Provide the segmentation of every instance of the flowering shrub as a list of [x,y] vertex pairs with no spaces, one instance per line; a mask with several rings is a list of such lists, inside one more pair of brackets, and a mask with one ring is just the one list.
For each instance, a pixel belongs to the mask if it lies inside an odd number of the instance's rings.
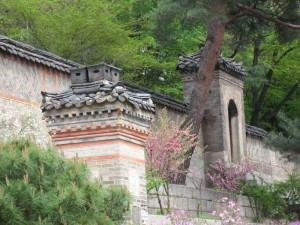
[[296,221],[289,224],[290,225],[300,225],[300,221]]
[[226,197],[225,197],[218,201],[218,202],[215,207],[216,207],[216,210],[212,212],[212,215],[215,216],[219,216],[221,220],[222,224],[227,225],[237,225],[242,224],[242,222],[240,214],[240,209],[236,203],[235,201],[231,200]]
[[245,179],[247,174],[253,171],[253,170],[256,166],[253,162],[249,161],[246,160],[236,164],[232,164],[230,167],[226,167],[224,161],[223,163],[221,160],[217,160],[210,165],[211,170],[208,172],[208,176],[212,182],[214,186],[231,191],[240,191],[238,187],[239,180],[240,181]]
[[181,169],[181,166],[186,159],[185,153],[196,145],[196,136],[193,134],[191,134],[191,126],[182,130],[180,129],[182,122],[177,122],[170,120],[165,109],[158,115],[157,120],[153,126],[146,142],[146,154],[147,158],[148,166],[147,168],[148,172],[156,171],[155,175],[156,174],[162,179],[169,181],[169,182],[177,179],[179,174],[186,173],[186,170]]
[[51,139],[48,133],[48,129],[47,128],[46,123],[42,118],[42,114],[40,110],[36,108],[30,107],[26,108],[24,107],[12,112],[13,111],[4,112],[0,114],[0,140],[4,141],[16,138],[21,139],[23,138],[30,139],[42,146],[45,146],[50,143]]
[[177,180],[180,175],[187,173],[188,172],[181,167],[187,158],[186,153],[196,145],[196,135],[191,134],[191,126],[185,129],[181,129],[182,122],[177,122],[173,121],[169,118],[165,109],[158,115],[157,119],[151,128],[151,131],[147,139],[145,148],[146,152],[147,168],[147,188],[148,192],[154,188],[156,192],[155,194],[159,204],[161,213],[164,214],[162,202],[160,199],[160,194],[159,187],[162,186],[167,197],[167,211],[171,210],[170,209],[169,183]]
[[162,225],[166,224],[177,225],[193,225],[193,222],[186,212],[185,210],[181,209],[177,210],[174,210],[164,218],[166,219],[160,224]]

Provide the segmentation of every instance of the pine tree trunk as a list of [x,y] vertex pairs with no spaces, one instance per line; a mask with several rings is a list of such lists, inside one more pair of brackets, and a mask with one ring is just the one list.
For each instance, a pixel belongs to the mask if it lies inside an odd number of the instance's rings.
[[[204,114],[206,103],[208,98],[216,63],[219,56],[222,48],[225,29],[225,22],[226,4],[221,0],[215,0],[212,6],[210,14],[210,19],[208,27],[208,33],[205,45],[199,63],[199,69],[196,76],[195,81],[194,87],[189,108],[188,116],[185,124],[189,124],[192,123],[193,127],[193,133],[198,135],[201,128],[201,125]],[[184,168],[187,169],[189,166],[191,157],[188,157],[184,164]],[[180,183],[184,183],[186,175],[180,176]],[[191,149],[187,156],[191,156],[193,152]]]

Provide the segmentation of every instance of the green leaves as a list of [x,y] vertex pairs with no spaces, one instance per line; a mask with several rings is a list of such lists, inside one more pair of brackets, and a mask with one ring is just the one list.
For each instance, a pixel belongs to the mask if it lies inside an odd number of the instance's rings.
[[3,163],[0,164],[0,224],[15,224],[13,225],[25,224],[101,224],[105,225],[123,221],[129,205],[130,199],[128,192],[122,188],[114,187],[105,188],[99,183],[92,183],[88,181],[89,172],[86,165],[76,160],[65,160],[54,148],[42,149],[32,142],[25,140],[18,140],[0,144],[0,159]]

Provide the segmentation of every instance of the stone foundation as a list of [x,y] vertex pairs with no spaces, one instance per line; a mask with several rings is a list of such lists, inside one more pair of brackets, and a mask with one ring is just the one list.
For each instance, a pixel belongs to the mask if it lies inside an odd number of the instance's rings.
[[[211,215],[212,211],[215,209],[214,206],[216,202],[224,197],[237,201],[238,204],[241,210],[241,216],[247,219],[251,219],[255,217],[254,210],[253,210],[247,197],[245,196],[233,196],[227,193],[223,192],[215,191],[207,188],[199,189],[194,188],[181,185],[170,185],[171,209],[183,209],[187,211],[192,217],[196,217],[203,214],[206,215]],[[158,202],[153,192],[152,194],[148,194],[148,210],[149,214],[156,214],[160,212]],[[167,197],[163,194],[161,194],[161,198],[164,208],[166,208]]]

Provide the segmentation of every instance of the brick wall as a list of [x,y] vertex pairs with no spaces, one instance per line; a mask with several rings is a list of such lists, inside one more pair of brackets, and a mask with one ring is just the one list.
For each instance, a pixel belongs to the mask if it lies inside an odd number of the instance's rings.
[[57,70],[51,69],[45,66],[40,65],[37,63],[32,63],[15,56],[11,56],[0,52],[0,72],[1,76],[0,89],[0,110],[7,110],[18,107],[26,107],[26,105],[30,105],[39,106],[42,98],[41,91],[55,92],[67,89],[70,84],[70,78],[68,73],[64,73]]
[[147,208],[146,175],[144,146],[148,133],[150,122],[154,115],[150,111],[138,110],[130,104],[116,101],[112,103],[100,104],[95,104],[78,108],[74,107],[69,108],[53,109],[44,113],[54,122],[48,126],[54,135],[53,140],[57,146],[61,149],[65,157],[69,159],[76,157],[86,162],[91,171],[91,179],[101,181],[105,184],[113,184],[127,187],[133,197],[133,218],[137,224],[145,224],[147,219]]

